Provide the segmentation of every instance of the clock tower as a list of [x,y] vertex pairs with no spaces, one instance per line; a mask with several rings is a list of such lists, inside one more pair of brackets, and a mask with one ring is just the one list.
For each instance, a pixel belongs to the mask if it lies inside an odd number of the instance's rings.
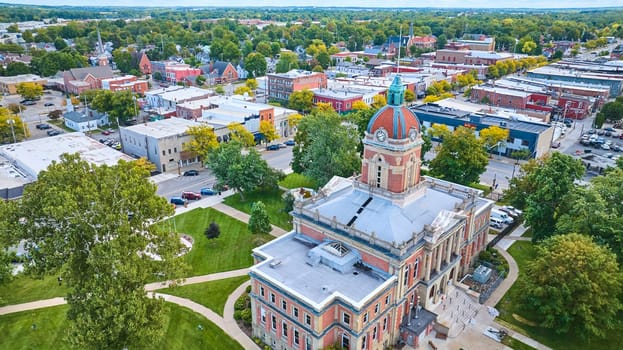
[[361,181],[369,186],[383,189],[395,193],[402,193],[418,184],[420,180],[421,154],[421,146],[423,142],[420,132],[420,124],[415,114],[403,105],[404,97],[404,88],[399,75],[396,75],[387,93],[387,105],[381,108],[371,119],[368,125],[363,142],[364,146],[364,151],[362,164]]

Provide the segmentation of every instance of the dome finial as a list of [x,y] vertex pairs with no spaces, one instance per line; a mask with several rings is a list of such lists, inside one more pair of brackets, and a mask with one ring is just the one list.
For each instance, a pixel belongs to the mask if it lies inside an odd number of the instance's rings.
[[403,104],[404,98],[404,87],[401,81],[400,77],[401,76],[397,74],[394,79],[388,91],[388,96],[387,101],[388,105],[399,106]]

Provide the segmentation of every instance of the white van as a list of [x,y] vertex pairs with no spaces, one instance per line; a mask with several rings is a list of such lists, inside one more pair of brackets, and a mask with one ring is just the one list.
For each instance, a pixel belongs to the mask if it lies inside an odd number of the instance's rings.
[[507,214],[501,211],[497,210],[492,210],[490,215],[490,219],[492,219],[494,218],[502,221],[507,224],[509,224],[513,223],[514,220]]
[[503,227],[504,221],[493,217],[491,217],[490,220],[490,227],[494,228],[498,228],[498,229]]

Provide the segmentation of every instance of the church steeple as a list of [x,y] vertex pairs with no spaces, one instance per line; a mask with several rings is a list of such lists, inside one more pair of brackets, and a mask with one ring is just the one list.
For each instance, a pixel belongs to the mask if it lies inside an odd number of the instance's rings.
[[415,114],[403,105],[405,89],[399,76],[397,74],[387,92],[388,104],[380,109],[370,120],[364,140],[364,152],[361,181],[371,186],[384,189],[396,193],[401,193],[416,185],[420,178],[420,155],[423,142],[420,133],[420,124]]

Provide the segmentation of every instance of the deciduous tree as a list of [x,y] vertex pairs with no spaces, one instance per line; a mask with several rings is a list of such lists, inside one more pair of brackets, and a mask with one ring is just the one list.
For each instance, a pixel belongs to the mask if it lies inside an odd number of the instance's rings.
[[[70,324],[68,335],[71,344],[77,348],[104,349],[140,348],[148,346],[161,337],[165,328],[165,301],[159,298],[149,298],[143,285],[153,279],[154,274],[164,274],[167,279],[176,279],[182,274],[182,262],[177,256],[180,248],[179,238],[161,226],[152,224],[172,214],[173,209],[164,198],[156,195],[156,185],[148,180],[149,172],[129,162],[120,161],[117,166],[96,166],[80,159],[79,155],[65,155],[57,162],[53,162],[46,170],[39,173],[38,181],[27,187],[19,204],[20,223],[16,226],[33,262],[26,267],[28,271],[38,275],[62,272],[69,289],[66,299],[69,306],[68,317]],[[154,254],[160,256],[158,262],[153,258]]]
[[218,141],[213,128],[207,125],[201,125],[199,126],[191,126],[187,131],[188,135],[192,136],[192,139],[184,145],[184,150],[191,152],[199,156],[203,159],[206,159],[209,153],[218,147]]
[[13,135],[15,135],[15,140],[20,141],[29,136],[30,136],[29,132],[27,128],[25,128],[24,121],[17,115],[13,114],[13,112],[6,108],[0,106],[0,142],[5,143],[13,143],[14,141]]
[[20,94],[24,99],[33,100],[39,98],[43,95],[43,86],[37,83],[31,82],[23,82],[18,84],[16,89],[18,94]]
[[437,156],[430,163],[431,174],[445,180],[465,185],[479,182],[479,177],[486,169],[488,162],[488,156],[483,146],[484,142],[476,137],[472,129],[464,127],[458,127],[454,132],[443,135],[443,143],[437,147]]
[[265,143],[269,143],[278,138],[278,135],[275,128],[274,124],[268,121],[262,121],[261,120],[259,129],[260,133],[264,136]]
[[505,129],[494,125],[484,129],[480,130],[479,135],[484,142],[485,147],[490,150],[500,142],[503,142],[507,140],[509,135],[509,129]]
[[287,72],[292,69],[298,69],[299,67],[298,61],[298,57],[295,53],[291,52],[282,52],[278,62],[275,68],[276,73],[283,73]]
[[307,113],[311,110],[313,102],[313,92],[309,90],[305,89],[303,90],[291,92],[288,103],[288,107],[296,110],[303,113]]
[[230,136],[231,140],[238,142],[245,147],[251,147],[255,146],[255,140],[254,135],[245,128],[243,124],[233,122],[228,125],[228,129],[230,130]]
[[232,141],[232,142],[220,144],[219,147],[208,155],[207,166],[211,169],[217,180],[219,186],[227,185],[239,192],[241,199],[244,199],[244,193],[250,191],[260,188],[268,188],[273,189],[277,187],[278,175],[266,162],[254,148],[248,148],[243,153],[243,146],[238,142]]
[[248,224],[249,231],[253,234],[267,234],[271,232],[272,228],[266,208],[263,202],[259,201],[252,204],[251,212]]
[[523,306],[532,311],[538,318],[539,326],[555,330],[556,333],[577,333],[586,338],[596,337],[605,338],[618,323],[617,315],[623,308],[621,301],[623,289],[623,279],[614,254],[606,247],[597,245],[587,236],[572,233],[550,237],[537,247],[536,258],[529,263],[521,283]]

